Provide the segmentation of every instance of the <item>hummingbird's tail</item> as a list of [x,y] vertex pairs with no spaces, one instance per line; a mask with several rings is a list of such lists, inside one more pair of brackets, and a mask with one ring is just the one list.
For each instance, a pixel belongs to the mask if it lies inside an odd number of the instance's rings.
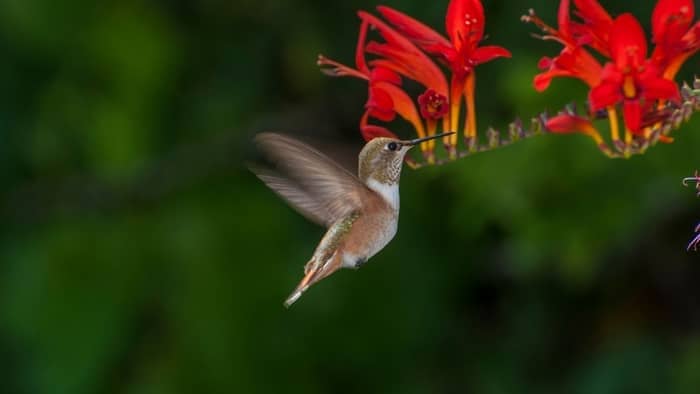
[[303,289],[297,289],[285,300],[284,305],[287,309],[288,308],[295,302],[299,299],[305,290],[305,288]]
[[336,251],[322,264],[318,264],[313,260],[308,263],[306,267],[305,275],[295,289],[285,301],[284,306],[288,308],[301,297],[302,294],[313,284],[326,277],[341,267],[341,261],[340,256]]
[[287,309],[295,302],[297,301],[310,285],[314,282],[313,280],[317,275],[321,271],[319,266],[314,269],[309,270],[301,281],[295,289],[285,301],[284,305]]

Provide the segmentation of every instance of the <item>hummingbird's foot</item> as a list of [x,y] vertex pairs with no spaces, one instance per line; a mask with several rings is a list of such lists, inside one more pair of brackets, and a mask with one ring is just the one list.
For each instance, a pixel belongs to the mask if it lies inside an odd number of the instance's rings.
[[363,257],[364,258],[358,258],[355,262],[354,267],[355,269],[359,269],[362,266],[367,262],[367,259]]

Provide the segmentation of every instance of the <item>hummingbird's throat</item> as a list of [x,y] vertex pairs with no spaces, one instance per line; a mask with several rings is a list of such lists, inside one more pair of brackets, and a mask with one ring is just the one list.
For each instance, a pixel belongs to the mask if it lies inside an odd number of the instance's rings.
[[379,194],[394,210],[394,211],[398,212],[400,204],[399,189],[398,183],[385,183],[373,178],[370,178],[367,183],[367,186],[372,190]]
[[379,182],[390,185],[397,184],[399,183],[402,168],[403,160],[403,155],[397,155],[390,158],[376,168],[371,177],[375,179]]

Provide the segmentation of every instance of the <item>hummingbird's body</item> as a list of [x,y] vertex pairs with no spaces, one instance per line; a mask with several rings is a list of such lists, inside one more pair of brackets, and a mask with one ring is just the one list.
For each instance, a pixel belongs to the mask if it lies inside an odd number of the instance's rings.
[[[329,228],[304,269],[305,276],[285,302],[286,307],[295,302],[308,287],[341,268],[358,268],[387,245],[396,234],[399,214],[399,182],[404,156],[411,147],[425,139],[403,141],[387,138],[376,138],[367,143],[360,154],[357,177],[318,151],[298,141],[274,133],[263,133],[255,138],[259,144],[285,174],[253,168],[257,176],[301,213],[313,221]],[[429,138],[436,138],[443,135],[437,135]]]

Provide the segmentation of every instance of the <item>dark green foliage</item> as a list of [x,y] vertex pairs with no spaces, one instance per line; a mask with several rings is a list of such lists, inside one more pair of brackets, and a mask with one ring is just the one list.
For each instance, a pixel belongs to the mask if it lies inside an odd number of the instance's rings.
[[[402,178],[402,211],[397,238],[357,272],[343,271],[313,287],[288,311],[282,305],[323,232],[290,209],[243,167],[246,160],[256,159],[250,141],[254,133],[271,130],[306,136],[353,154],[362,146],[357,128],[367,89],[359,80],[325,78],[313,64],[319,52],[351,64],[358,22],[354,10],[374,7],[374,1],[103,1],[4,0],[0,4],[0,275],[0,389],[4,393],[485,393],[696,393],[700,384],[700,307],[698,254],[684,251],[700,213],[695,193],[680,182],[700,167],[698,118],[674,133],[676,140],[628,160],[608,160],[585,136],[541,136],[434,168],[406,170]],[[576,81],[558,80],[542,95],[530,88],[538,57],[558,51],[558,45],[527,38],[534,29],[518,20],[532,6],[546,20],[555,21],[554,1],[486,1],[488,42],[511,48],[514,58],[483,65],[477,76],[477,105],[482,133],[491,125],[504,131],[514,118],[529,119],[544,110],[554,112],[586,93]],[[404,10],[442,31],[445,2],[394,0],[385,4]],[[650,1],[623,5],[648,22]],[[696,57],[685,66],[682,78],[690,81],[698,66]]]

